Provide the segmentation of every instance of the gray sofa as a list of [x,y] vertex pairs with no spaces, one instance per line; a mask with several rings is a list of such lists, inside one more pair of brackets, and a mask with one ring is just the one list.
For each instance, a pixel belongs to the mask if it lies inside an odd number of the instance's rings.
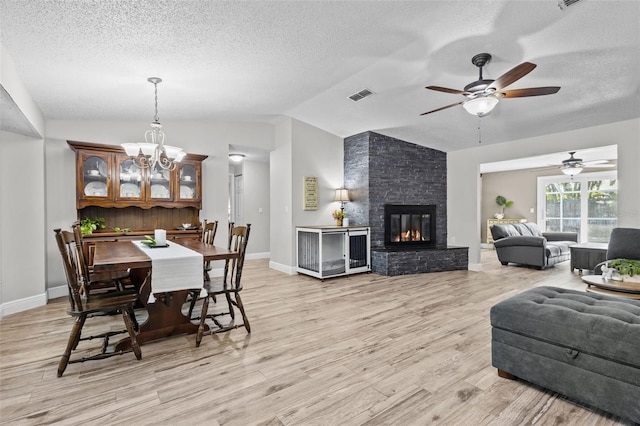
[[522,379],[564,395],[574,400],[606,411],[640,424],[640,359],[638,355],[640,344],[640,300],[551,287],[538,287],[526,291],[496,304],[491,308],[490,317],[492,328],[492,365],[497,368],[501,377]]
[[512,263],[536,267],[542,269],[570,259],[570,246],[577,243],[578,235],[574,232],[542,232],[536,223],[501,224],[492,226],[491,231],[499,261],[504,265]]

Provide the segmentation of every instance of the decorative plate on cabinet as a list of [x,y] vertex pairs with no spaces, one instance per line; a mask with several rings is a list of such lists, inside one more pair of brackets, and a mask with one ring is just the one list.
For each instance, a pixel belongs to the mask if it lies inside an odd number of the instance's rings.
[[154,198],[169,198],[169,191],[167,187],[163,185],[159,184],[153,184],[155,185],[151,185],[151,197]]
[[193,189],[188,186],[182,185],[180,187],[180,197],[184,199],[189,199],[194,198],[194,193]]
[[138,185],[131,183],[125,183],[121,184],[120,192],[120,196],[123,197],[139,197],[140,195],[140,188]]
[[107,166],[105,162],[103,161],[97,161],[97,164],[98,170],[101,176],[106,177],[107,175]]
[[105,197],[107,194],[107,186],[105,182],[94,181],[89,183],[85,186],[84,191],[85,195],[90,196],[96,196]]

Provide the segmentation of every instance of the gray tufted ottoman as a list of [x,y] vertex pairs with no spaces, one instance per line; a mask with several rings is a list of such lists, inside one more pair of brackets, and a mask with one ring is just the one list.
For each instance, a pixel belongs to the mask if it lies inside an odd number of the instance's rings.
[[519,378],[564,395],[575,400],[631,420],[640,424],[640,301],[621,297],[615,297],[551,287],[537,287],[529,290],[498,303],[491,308],[490,315],[492,330],[492,363],[502,377]]

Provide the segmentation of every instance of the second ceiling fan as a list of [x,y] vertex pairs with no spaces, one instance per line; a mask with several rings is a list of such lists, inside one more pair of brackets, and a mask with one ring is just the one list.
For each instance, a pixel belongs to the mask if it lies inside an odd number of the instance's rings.
[[528,74],[537,66],[533,63],[525,62],[513,68],[495,80],[484,79],[482,74],[483,68],[491,59],[491,55],[487,53],[479,53],[472,58],[471,62],[479,68],[479,79],[465,86],[463,90],[452,89],[439,86],[426,86],[427,89],[448,93],[462,95],[466,98],[455,103],[420,114],[425,115],[462,104],[466,111],[474,115],[481,117],[490,113],[501,98],[510,98],[546,95],[557,93],[561,88],[556,86],[503,90],[508,86]]

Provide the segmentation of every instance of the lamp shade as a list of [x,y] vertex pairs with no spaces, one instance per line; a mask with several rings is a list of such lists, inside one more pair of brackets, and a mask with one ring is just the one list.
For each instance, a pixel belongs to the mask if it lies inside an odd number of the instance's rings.
[[338,188],[340,189],[336,189],[336,191],[334,201],[339,201],[341,202],[350,201],[348,190],[344,188]]
[[132,157],[136,157],[140,151],[140,146],[136,143],[123,143],[121,145],[125,151],[128,156]]
[[490,96],[480,97],[469,100],[463,103],[463,108],[469,113],[481,117],[488,114],[492,111],[499,101],[496,97]]
[[182,149],[177,147],[166,145],[165,146],[165,151],[167,156],[171,161],[178,162],[185,156],[180,154],[183,153]]

